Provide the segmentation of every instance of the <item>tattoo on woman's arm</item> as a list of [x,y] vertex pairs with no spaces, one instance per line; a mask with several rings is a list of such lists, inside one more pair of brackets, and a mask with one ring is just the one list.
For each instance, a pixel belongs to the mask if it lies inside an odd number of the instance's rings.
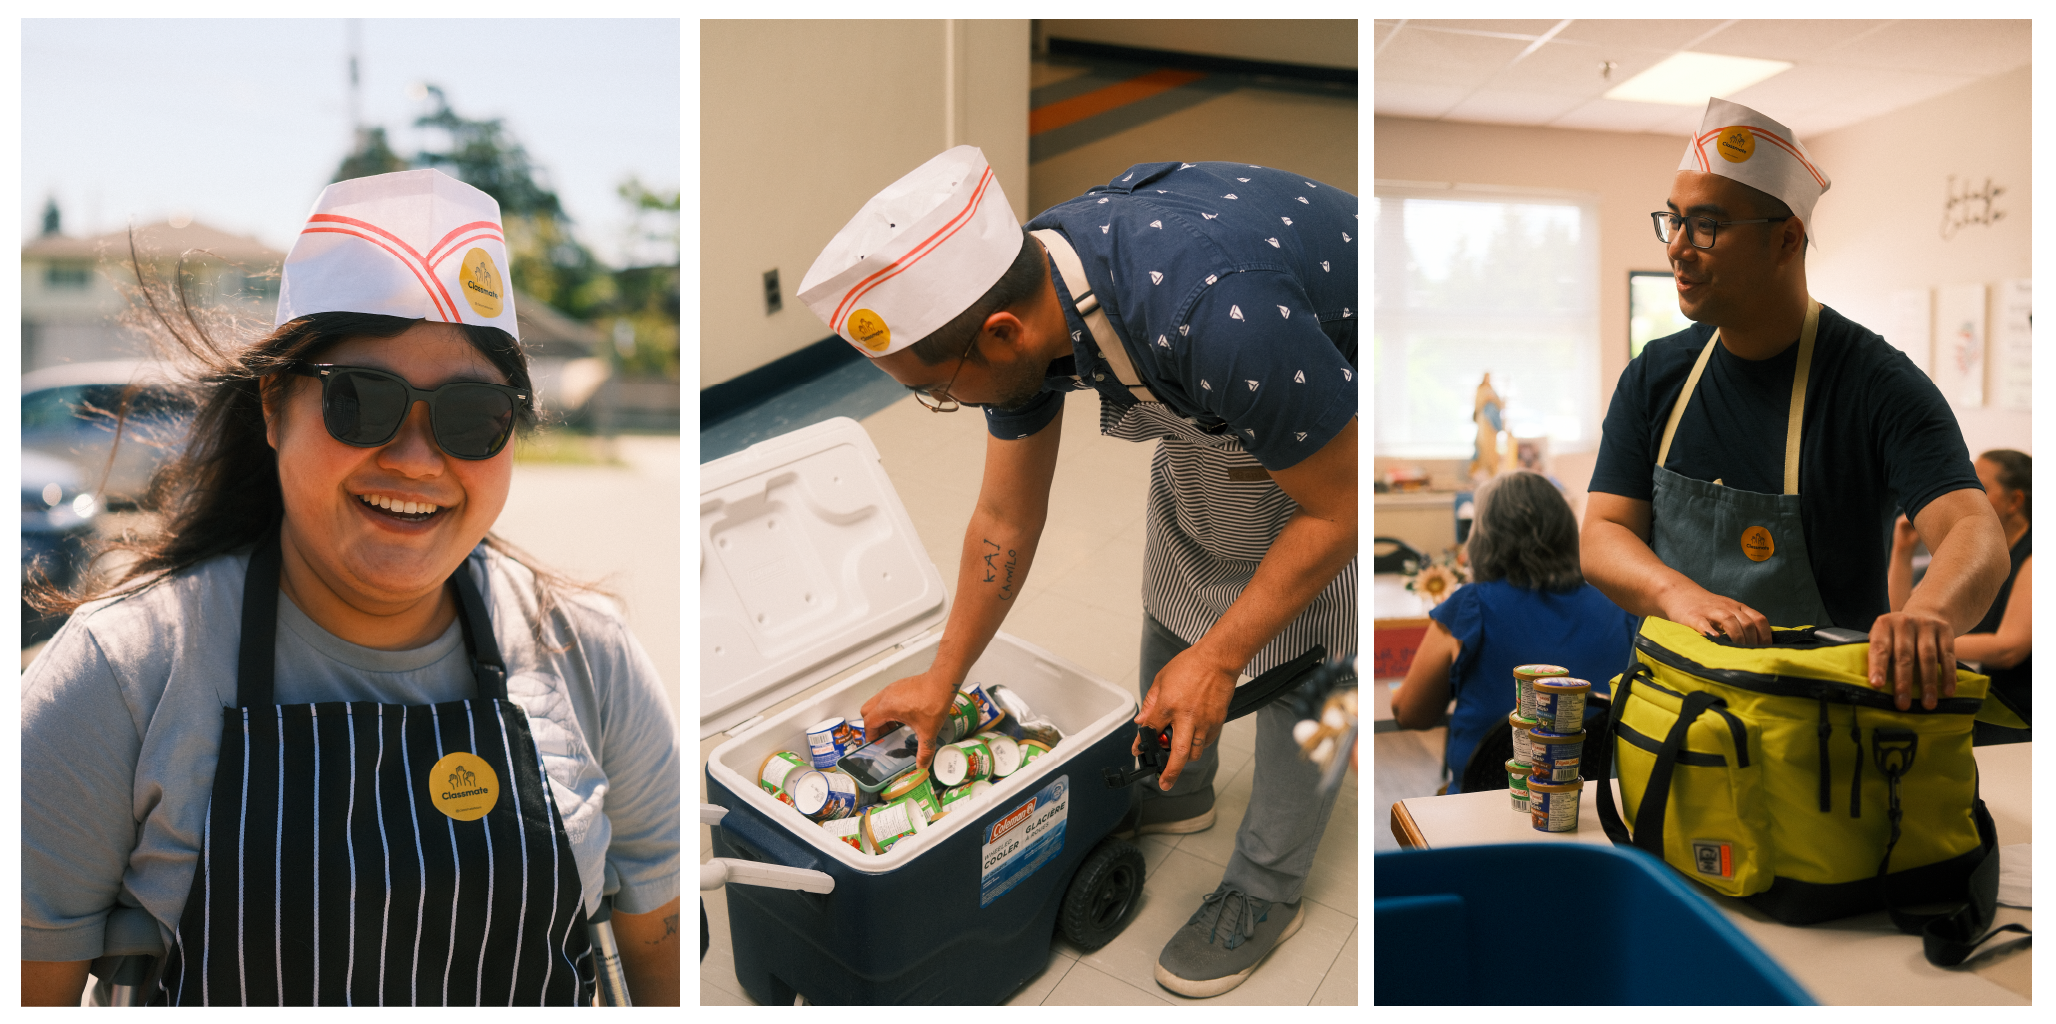
[[653,945],[661,944],[678,934],[680,915],[675,914],[666,916],[663,920],[665,931],[661,936],[646,942],[646,944]]

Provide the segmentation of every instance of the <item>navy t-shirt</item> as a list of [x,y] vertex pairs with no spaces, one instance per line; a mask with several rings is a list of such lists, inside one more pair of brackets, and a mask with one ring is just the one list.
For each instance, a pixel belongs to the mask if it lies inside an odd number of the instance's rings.
[[[1955,417],[1929,377],[1877,334],[1822,306],[1803,413],[1799,482],[1803,531],[1816,584],[1833,625],[1865,631],[1889,608],[1886,579],[1892,521],[1902,508],[1911,518],[1942,493],[1980,486]],[[1717,345],[1676,431],[1666,468],[1687,477],[1766,494],[1783,493],[1783,459],[1798,344],[1765,361],[1743,360]],[[1590,490],[1649,501],[1653,491],[1653,467],[1672,406],[1714,327],[1700,324],[1651,343],[1622,373],[1607,414]]]
[[[1339,433],[1356,413],[1358,201],[1353,194],[1288,172],[1242,164],[1174,162],[1136,165],[1107,185],[1044,211],[1027,226],[1060,230],[1076,251],[1088,279],[1143,381],[1169,408],[1209,430],[1233,434],[1262,465],[1273,470],[1293,467]],[[985,409],[991,435],[1010,439],[1033,435],[1057,417],[1065,391],[1091,385],[1118,408],[1135,401],[1100,360],[1069,292],[1051,267],[1074,343],[1074,354],[1052,364],[1042,394],[1018,412]]]
[[1610,680],[1628,666],[1637,621],[1589,583],[1567,592],[1536,591],[1499,580],[1464,585],[1429,613],[1461,644],[1449,674],[1455,709],[1449,718],[1446,751],[1451,777],[1448,792],[1459,793],[1463,771],[1478,743],[1494,728],[1509,729],[1508,714],[1515,709],[1518,697],[1511,671],[1515,666],[1535,663],[1559,665],[1592,684],[1594,696],[1610,696]]

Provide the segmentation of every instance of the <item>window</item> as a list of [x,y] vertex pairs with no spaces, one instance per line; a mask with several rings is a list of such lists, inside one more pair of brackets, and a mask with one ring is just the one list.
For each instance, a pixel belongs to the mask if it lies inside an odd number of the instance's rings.
[[90,267],[84,265],[68,264],[51,264],[46,267],[45,276],[45,287],[51,290],[83,290],[89,286]]
[[1638,358],[1647,343],[1682,331],[1692,326],[1692,321],[1685,317],[1679,308],[1675,278],[1670,271],[1629,271],[1629,290],[1629,359]]
[[1373,357],[1377,399],[1376,454],[1408,458],[1471,458],[1477,433],[1472,417],[1478,387],[1486,372],[1503,403],[1506,428],[1516,437],[1549,437],[1555,452],[1596,450],[1599,430],[1597,197],[1591,195],[1380,182],[1374,212],[1376,298]]

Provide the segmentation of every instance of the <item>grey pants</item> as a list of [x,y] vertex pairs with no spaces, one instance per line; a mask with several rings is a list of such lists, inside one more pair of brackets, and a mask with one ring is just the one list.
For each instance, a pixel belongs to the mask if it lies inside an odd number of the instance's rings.
[[[1275,902],[1297,903],[1334,805],[1335,793],[1322,798],[1317,790],[1321,771],[1302,757],[1292,737],[1293,715],[1277,702],[1257,711],[1257,735],[1250,803],[1236,835],[1236,846],[1222,882],[1257,898]],[[1140,691],[1145,697],[1159,670],[1190,645],[1146,613],[1140,655]],[[1216,742],[1195,762],[1189,762],[1167,794],[1152,780],[1134,787],[1141,800],[1173,798],[1211,790],[1220,761]]]

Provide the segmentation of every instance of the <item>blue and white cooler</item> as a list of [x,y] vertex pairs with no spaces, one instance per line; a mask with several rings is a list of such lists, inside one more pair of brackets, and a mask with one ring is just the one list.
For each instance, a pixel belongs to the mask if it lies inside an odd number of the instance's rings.
[[868,436],[854,420],[840,417],[772,439],[702,466],[699,528],[701,611],[700,736],[729,735],[705,762],[716,863],[703,866],[703,889],[726,883],[737,979],[758,1004],[999,1003],[1046,968],[1057,929],[1081,948],[1098,948],[1124,927],[1139,904],[1144,868],[1138,849],[1107,836],[1128,810],[1130,790],[1109,788],[1103,770],[1132,768],[1134,696],[1063,657],[1001,631],[969,674],[976,683],[1009,687],[1064,735],[1054,749],[878,856],[840,841],[756,784],[759,766],[778,750],[804,750],[806,727],[830,717],[857,717],[863,702],[891,682],[927,670],[934,658],[948,606],[943,580],[927,556]]

